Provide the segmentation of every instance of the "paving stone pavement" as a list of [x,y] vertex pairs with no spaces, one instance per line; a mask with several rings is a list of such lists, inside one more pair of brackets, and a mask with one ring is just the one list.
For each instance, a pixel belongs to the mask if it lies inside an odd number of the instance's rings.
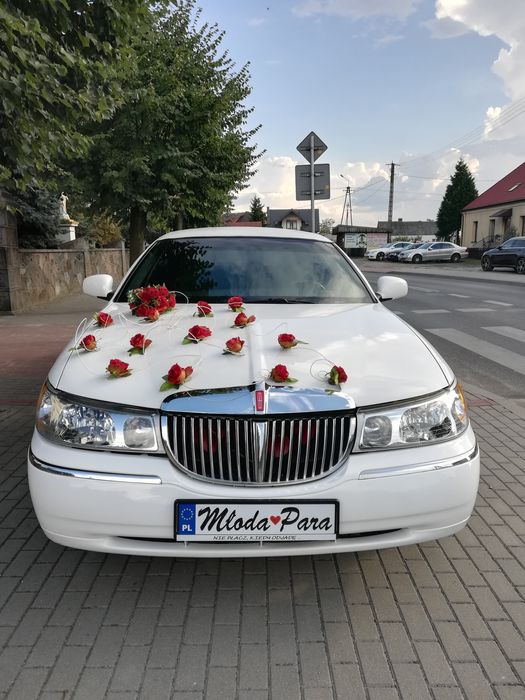
[[482,392],[469,391],[471,413],[482,451],[482,478],[477,505],[468,527],[453,537],[416,546],[358,554],[290,558],[185,560],[107,555],[69,549],[50,543],[39,529],[28,494],[25,461],[33,420],[33,409],[13,395],[13,380],[5,391],[7,373],[0,373],[0,700],[120,700],[173,698],[179,700],[329,700],[388,700],[525,699],[525,420]]

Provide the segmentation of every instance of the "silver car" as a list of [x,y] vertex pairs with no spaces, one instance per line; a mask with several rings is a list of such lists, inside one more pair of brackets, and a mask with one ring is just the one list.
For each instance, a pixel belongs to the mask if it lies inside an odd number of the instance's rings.
[[418,263],[434,261],[447,261],[455,263],[460,261],[468,256],[467,247],[462,247],[450,242],[437,241],[424,243],[415,249],[404,251],[399,255],[399,260],[403,262],[409,262]]

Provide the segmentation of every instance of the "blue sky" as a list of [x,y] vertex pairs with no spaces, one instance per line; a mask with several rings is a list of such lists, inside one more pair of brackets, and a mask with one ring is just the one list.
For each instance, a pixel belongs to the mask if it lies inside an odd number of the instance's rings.
[[[274,207],[297,206],[294,195],[293,167],[304,161],[294,148],[311,129],[317,132],[329,147],[321,161],[331,163],[333,200],[320,203],[321,217],[340,219],[344,182],[338,175],[343,172],[355,188],[354,223],[368,225],[386,217],[387,198],[386,163],[393,159],[403,164],[397,171],[394,217],[433,219],[449,176],[460,154],[471,164],[480,192],[524,160],[522,119],[519,101],[525,94],[521,79],[524,55],[520,37],[525,29],[524,12],[520,0],[506,0],[507,9],[515,8],[521,20],[501,17],[493,0],[285,0],[200,0],[203,20],[217,23],[226,33],[223,44],[238,65],[250,62],[252,93],[248,103],[254,107],[253,123],[262,125],[256,139],[264,152],[258,172],[238,199],[238,209],[244,209],[254,193],[260,194],[264,204]],[[499,128],[484,136],[482,128],[464,148],[446,148],[476,127],[496,125],[501,107],[518,115],[505,126],[502,112]],[[358,190],[368,184],[367,192]]]

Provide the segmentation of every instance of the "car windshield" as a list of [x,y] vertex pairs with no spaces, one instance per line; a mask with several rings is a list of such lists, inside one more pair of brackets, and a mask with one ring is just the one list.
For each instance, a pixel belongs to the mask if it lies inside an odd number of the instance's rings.
[[429,248],[432,244],[432,242],[427,242],[422,244],[418,247],[421,249],[424,249]]
[[373,298],[357,274],[335,245],[330,242],[294,238],[209,236],[203,237],[165,239],[153,244],[136,268],[128,275],[115,300],[119,302],[127,301],[127,291],[148,285],[165,284],[170,290],[182,293],[179,300],[185,295],[192,302],[203,300],[214,302],[225,302],[229,297],[239,295],[247,302],[260,303],[357,303],[372,302]]

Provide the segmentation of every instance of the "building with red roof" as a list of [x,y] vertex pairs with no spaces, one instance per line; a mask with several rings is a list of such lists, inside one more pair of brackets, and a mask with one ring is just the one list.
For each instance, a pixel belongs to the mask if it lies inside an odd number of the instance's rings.
[[525,161],[467,205],[462,211],[462,246],[488,247],[516,235],[525,235]]

